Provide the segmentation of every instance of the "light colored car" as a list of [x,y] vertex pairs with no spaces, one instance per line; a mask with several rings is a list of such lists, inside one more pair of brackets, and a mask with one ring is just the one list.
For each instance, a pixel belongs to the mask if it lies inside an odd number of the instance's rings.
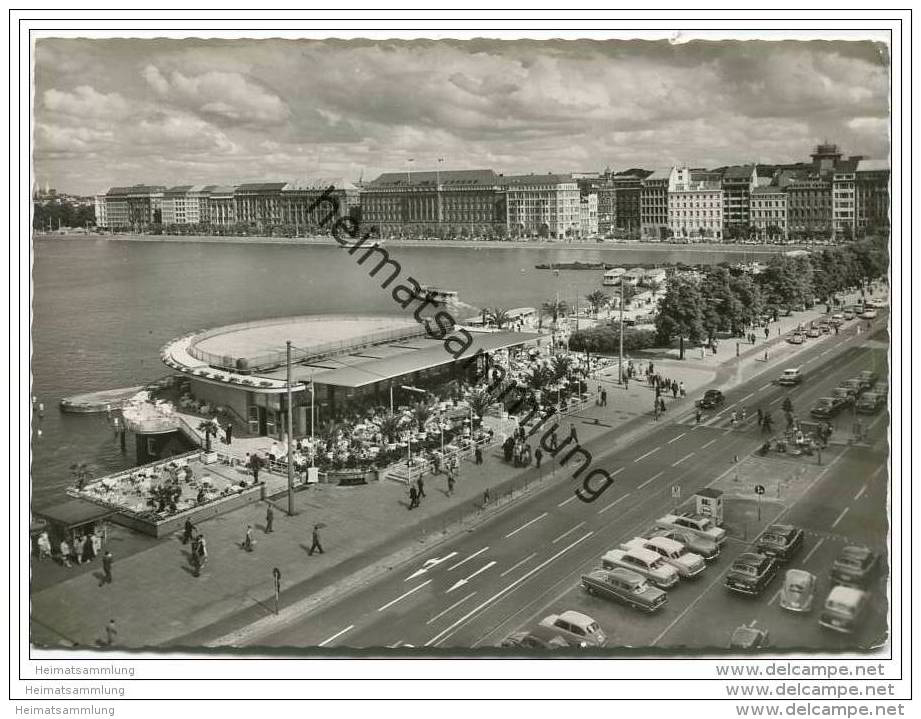
[[657,553],[641,548],[632,548],[628,550],[616,549],[607,552],[602,559],[602,565],[604,569],[611,569],[619,567],[627,569],[639,574],[656,586],[663,589],[671,588],[678,583],[679,579],[677,571],[663,560]]
[[659,555],[664,561],[675,569],[682,578],[693,578],[699,576],[706,567],[703,557],[697,554],[688,551],[682,543],[663,537],[654,537],[649,539],[637,537],[623,544],[621,548],[626,550],[640,548],[651,551]]
[[790,569],[786,573],[779,601],[781,607],[790,611],[804,613],[811,610],[815,595],[816,585],[816,576],[801,569]]
[[848,321],[854,319],[856,315],[853,311],[849,310],[845,310],[843,314],[843,318]]
[[871,299],[866,303],[869,308],[884,309],[887,305],[886,301],[880,298]]
[[787,337],[787,342],[791,344],[795,344],[797,345],[805,343],[805,336],[802,334],[797,332],[792,334]]
[[817,338],[821,336],[822,332],[818,327],[812,326],[806,330],[806,336],[810,338]]
[[585,646],[604,647],[607,641],[607,637],[597,622],[593,618],[576,611],[568,610],[558,614],[552,614],[541,620],[533,633],[539,636],[547,634],[551,636],[561,636],[570,646]]
[[716,525],[712,518],[706,516],[693,514],[668,514],[655,521],[657,525],[666,528],[676,528],[683,529],[712,540],[718,544],[722,544],[726,538],[726,530]]
[[646,578],[630,570],[619,568],[611,570],[597,569],[590,572],[582,577],[582,587],[591,595],[622,603],[645,612],[653,612],[662,608],[667,602],[667,592],[650,585]]
[[868,593],[860,589],[848,586],[839,585],[834,587],[828,595],[819,619],[819,625],[843,633],[852,633],[860,622],[867,605]]
[[641,533],[641,537],[648,538],[656,536],[664,537],[680,543],[689,551],[701,556],[708,562],[716,561],[721,553],[719,544],[708,538],[683,529],[654,526]]
[[789,368],[785,369],[777,381],[779,385],[791,386],[799,384],[803,378],[802,368],[796,367],[794,368]]
[[870,319],[874,319],[878,317],[878,311],[873,308],[868,308],[859,316],[863,319],[869,320]]

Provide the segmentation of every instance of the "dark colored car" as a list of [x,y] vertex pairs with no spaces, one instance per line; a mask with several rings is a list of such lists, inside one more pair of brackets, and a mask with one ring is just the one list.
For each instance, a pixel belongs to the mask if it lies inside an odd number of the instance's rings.
[[831,575],[833,582],[849,586],[866,587],[871,581],[876,571],[878,564],[878,555],[868,548],[859,546],[848,546],[842,549],[832,568]]
[[840,404],[840,409],[846,409],[850,408],[855,404],[857,396],[851,387],[839,386],[832,390],[830,395],[832,399],[838,400]]
[[589,594],[611,600],[650,613],[659,610],[667,601],[667,593],[650,585],[646,579],[635,572],[620,567],[610,570],[599,569],[582,576],[582,586]]
[[715,541],[679,528],[668,529],[660,527],[654,527],[640,535],[647,538],[658,536],[664,537],[683,544],[687,550],[701,556],[708,562],[713,561],[720,556],[720,545]]
[[763,648],[769,646],[769,635],[767,631],[748,625],[743,625],[735,629],[731,637],[729,648],[732,649],[751,650]]
[[774,524],[769,526],[760,537],[756,546],[757,552],[774,558],[781,562],[786,562],[802,547],[804,536],[803,530],[791,525]]
[[873,387],[878,381],[878,375],[875,371],[869,370],[864,370],[859,373],[858,377],[863,383],[864,381],[866,387],[869,388]]
[[696,401],[696,406],[702,409],[711,409],[723,404],[725,398],[720,390],[710,389],[705,392],[702,398]]
[[851,391],[855,397],[859,397],[869,386],[869,384],[858,378],[854,378],[843,381],[839,384],[839,388],[847,389]]
[[856,407],[856,412],[864,414],[873,414],[877,412],[886,405],[886,396],[874,392],[865,392],[857,402]]
[[777,563],[773,558],[763,554],[753,553],[743,553],[737,557],[730,568],[724,583],[727,588],[733,591],[753,596],[760,595],[775,577],[777,573]]
[[529,632],[522,631],[514,633],[503,640],[500,647],[507,648],[544,649],[568,648],[569,644],[562,637],[556,636],[546,639]]
[[816,403],[810,410],[810,415],[819,418],[825,419],[834,417],[844,406],[844,402],[839,397],[823,397],[818,399]]

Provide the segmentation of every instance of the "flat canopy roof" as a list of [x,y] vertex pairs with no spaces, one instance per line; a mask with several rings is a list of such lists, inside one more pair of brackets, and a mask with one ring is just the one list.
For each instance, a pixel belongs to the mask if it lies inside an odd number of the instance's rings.
[[76,527],[91,522],[100,520],[114,514],[114,510],[80,499],[73,500],[34,511],[37,516],[42,517],[56,524],[69,528]]
[[[315,383],[352,388],[362,387],[422,370],[445,365],[455,361],[455,357],[446,350],[443,341],[435,340],[428,340],[428,346],[419,349],[409,350],[401,354],[345,367],[314,373],[312,377]],[[458,360],[468,359],[479,351],[488,352],[524,344],[542,336],[536,333],[500,332],[482,333],[472,332],[473,342],[470,347]]]

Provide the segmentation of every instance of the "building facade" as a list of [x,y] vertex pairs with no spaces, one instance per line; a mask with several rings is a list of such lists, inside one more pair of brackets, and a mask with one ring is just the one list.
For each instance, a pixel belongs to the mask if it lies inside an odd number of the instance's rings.
[[582,195],[580,199],[580,210],[581,236],[584,238],[591,238],[597,236],[599,230],[598,221],[598,198],[597,194],[592,193],[587,195]]
[[505,192],[507,215],[507,232],[510,237],[540,237],[558,239],[579,236],[581,229],[581,214],[578,184],[568,175],[547,174],[500,177]]
[[751,192],[757,185],[757,172],[754,165],[730,166],[723,172],[722,185],[724,203],[723,220],[726,233],[741,237],[746,234],[751,223],[750,210]]
[[159,225],[162,221],[162,203],[165,187],[161,186],[133,185],[135,186],[109,188],[105,196],[105,212],[108,225],[111,229],[121,231],[147,231],[151,225]]
[[311,234],[321,231],[327,231],[335,220],[345,217],[351,217],[357,220],[360,203],[359,188],[343,178],[328,178],[318,177],[298,180],[286,183],[280,192],[281,203],[280,207],[282,224],[285,232],[294,236]]
[[616,225],[616,192],[613,183],[608,180],[598,188],[597,194],[598,198],[598,211],[599,233],[604,237],[612,236]]
[[810,173],[784,180],[787,197],[788,237],[795,239],[817,239],[830,238],[832,233],[832,196],[830,180],[815,174]]
[[761,186],[754,189],[751,195],[751,226],[755,236],[763,240],[786,240],[788,236],[787,217],[787,194],[782,188],[775,186]]
[[723,219],[724,205],[724,194],[719,182],[713,181],[691,179],[691,171],[687,168],[673,168],[670,174],[668,194],[668,228],[674,238],[681,240],[694,241],[722,240],[724,233]]
[[668,201],[669,181],[671,176],[672,168],[656,170],[644,180],[640,197],[640,230],[642,240],[661,241],[667,239],[669,223],[668,218]]
[[106,192],[99,192],[94,197],[94,207],[95,223],[98,228],[108,228],[109,225],[106,198]]
[[614,226],[616,233],[627,238],[636,239],[640,237],[641,214],[640,210],[643,187],[643,180],[651,174],[648,170],[637,169],[632,169],[612,175],[614,190],[615,211]]
[[234,195],[236,187],[225,185],[209,185],[205,188],[208,193],[207,212],[209,224],[214,228],[227,228],[236,224],[236,217]]
[[192,225],[209,224],[208,198],[209,194],[208,186],[198,185],[194,186],[184,185],[167,189],[164,193],[162,205],[162,224],[168,228],[175,225]]
[[832,174],[832,223],[833,239],[852,239],[856,234],[856,173],[858,161],[851,159],[839,161]]
[[859,236],[869,232],[887,232],[890,224],[889,211],[889,190],[890,170],[888,161],[862,160],[858,163],[856,175],[856,229]]

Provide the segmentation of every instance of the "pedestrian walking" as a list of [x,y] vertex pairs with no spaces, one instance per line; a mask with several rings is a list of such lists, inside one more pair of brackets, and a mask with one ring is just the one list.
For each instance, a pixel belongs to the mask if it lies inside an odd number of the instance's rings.
[[629,380],[629,373],[626,373],[623,378],[623,382],[625,390],[629,389],[628,388]]
[[555,427],[551,432],[550,437],[549,444],[550,442],[551,451],[555,453],[558,448],[558,440]]
[[232,436],[233,428],[232,424],[228,423],[225,428],[225,443],[229,446],[232,442]]
[[702,417],[702,413],[700,409],[698,408],[695,412],[695,423],[699,425]]
[[474,451],[475,463],[477,465],[483,465],[483,455],[481,446],[476,446]]
[[453,496],[454,490],[455,480],[454,476],[453,471],[449,470],[447,476],[447,488],[448,486],[447,495],[449,496]]
[[198,534],[198,550],[197,555],[199,559],[199,564],[202,566],[207,562],[208,556],[205,538],[204,534]]
[[666,411],[666,407],[665,402],[663,398],[659,398],[660,406],[660,410],[663,415]]
[[767,325],[764,329],[765,342],[769,339],[770,335],[770,331]]
[[106,646],[112,646],[114,643],[118,633],[116,626],[115,618],[112,618],[105,628],[106,640]]
[[414,509],[417,505],[418,498],[417,494],[417,490],[415,485],[411,485],[409,489],[409,497],[410,501],[409,506],[409,510]]
[[274,511],[271,504],[267,504],[266,517],[266,522],[265,533],[267,534],[273,532]]
[[764,414],[762,409],[758,407],[757,412],[757,422],[759,427],[761,427],[763,423]]
[[325,552],[324,551],[320,541],[320,537],[319,530],[320,528],[318,524],[315,524],[313,528],[312,535],[312,544],[310,549],[308,553],[311,557],[315,550],[321,554]]
[[110,551],[106,551],[102,560],[104,576],[100,586],[104,584],[111,584],[113,580],[112,574],[113,558]]
[[420,501],[426,496],[424,489],[424,485],[423,478],[420,476],[417,481],[417,496]]
[[188,544],[192,539],[194,531],[194,526],[189,518],[187,518],[184,524],[184,531],[182,539],[182,544]]
[[536,468],[540,468],[543,455],[542,449],[538,446],[534,451],[534,455],[536,462]]
[[247,525],[244,539],[242,545],[241,545],[244,550],[248,552],[252,552],[254,547],[252,532],[252,525]]
[[604,387],[601,391],[600,395],[601,399],[601,406],[606,408],[607,404],[607,392],[605,388]]
[[38,557],[40,561],[52,556],[51,545],[50,540],[46,531],[42,531],[39,535],[37,539]]
[[768,350],[765,350],[764,353],[763,357],[763,361],[767,362],[768,360]]
[[484,506],[488,506],[490,502],[490,498],[491,500],[489,489],[487,488],[484,492],[483,498],[483,502]]
[[736,424],[737,420],[737,414],[734,410],[731,414],[730,424],[733,428]]
[[679,388],[679,394],[682,398],[686,397],[686,388],[683,381],[681,381],[678,386]]
[[82,563],[91,562],[96,557],[94,546],[91,535],[87,534],[84,539],[82,550]]
[[578,439],[576,427],[573,423],[570,423],[570,435],[569,435],[571,440],[578,444]]
[[678,387],[677,383],[673,383],[671,389],[672,389],[673,399],[677,399],[678,397]]

